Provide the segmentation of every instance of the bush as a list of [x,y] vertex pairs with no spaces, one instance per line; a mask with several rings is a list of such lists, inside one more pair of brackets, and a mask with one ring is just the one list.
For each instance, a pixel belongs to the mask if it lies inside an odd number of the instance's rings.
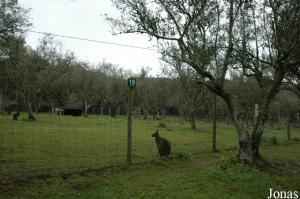
[[166,128],[167,126],[165,123],[161,122],[160,122],[158,126],[160,128]]
[[170,128],[165,129],[170,132],[172,132],[172,129]]
[[182,152],[175,155],[176,160],[177,159],[187,161],[191,160],[191,157],[187,154]]
[[272,145],[278,145],[278,142],[276,137],[274,136],[272,137],[270,137],[268,141],[269,144]]

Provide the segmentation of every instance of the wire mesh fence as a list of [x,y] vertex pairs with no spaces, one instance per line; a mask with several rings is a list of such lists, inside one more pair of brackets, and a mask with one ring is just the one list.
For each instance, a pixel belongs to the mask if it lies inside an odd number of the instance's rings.
[[114,119],[108,116],[94,116],[84,117],[62,116],[47,114],[37,114],[37,121],[28,121],[23,113],[18,121],[14,121],[8,116],[1,116],[1,133],[0,158],[1,162],[0,167],[2,176],[23,175],[36,175],[46,173],[50,171],[58,171],[62,169],[74,170],[82,168],[99,168],[122,163],[126,161],[126,119],[122,117]]
[[[126,164],[127,158],[127,116],[121,116],[113,117],[106,115],[89,115],[88,117],[78,116],[65,116],[55,115],[48,113],[42,113],[36,114],[37,121],[29,121],[26,114],[23,112],[17,121],[13,121],[11,116],[0,115],[0,173],[2,177],[25,177],[46,174],[53,174],[62,172],[67,170],[68,172],[77,171],[84,169],[99,169],[110,166]],[[132,162],[135,163],[148,161],[159,158],[156,145],[154,140],[151,136],[158,128],[161,136],[166,137],[171,142],[172,150],[171,155],[173,156],[179,153],[193,153],[198,151],[209,150],[210,144],[210,123],[208,123],[207,129],[198,129],[202,132],[191,132],[189,124],[174,117],[168,117],[162,120],[149,119],[145,120],[141,117],[133,117]],[[227,147],[234,145],[235,140],[229,140],[222,146]],[[222,139],[226,140],[226,134]]]
[[[127,164],[127,117],[120,115],[114,118],[108,115],[71,116],[54,115],[49,113],[42,113],[36,114],[37,121],[29,121],[26,114],[23,112],[17,121],[12,120],[12,115],[0,115],[0,178],[24,178],[33,176],[61,174],[63,172],[74,172],[90,169],[100,169],[106,167]],[[150,136],[158,129],[162,137],[166,137],[170,142],[172,147],[171,158],[181,154],[188,155],[200,152],[203,156],[211,151],[211,133],[212,125],[210,121],[198,121],[198,131],[192,131],[189,122],[183,121],[176,117],[167,117],[161,120],[151,119],[144,120],[144,117],[133,117],[132,136],[132,162],[135,163],[151,161],[159,158],[154,138]],[[217,148],[220,150],[230,150],[237,146],[234,128],[229,124],[218,122],[218,144]],[[275,136],[281,143],[286,139],[286,128],[268,127],[263,137],[263,141]],[[293,136],[298,136],[297,131],[293,132]]]
[[[1,140],[0,148],[1,152],[0,162],[1,172],[2,176],[27,175],[37,175],[52,172],[58,172],[63,169],[76,170],[86,168],[100,168],[113,165],[117,165],[126,163],[127,146],[127,121],[125,116],[121,116],[114,118],[107,116],[100,116],[92,115],[85,117],[61,116],[41,113],[37,115],[37,121],[28,121],[24,112],[18,121],[13,121],[10,116],[1,116],[0,132]],[[133,146],[132,150],[133,158],[133,162],[145,161],[154,158],[158,156],[156,146],[151,135],[158,127],[158,122],[154,120],[145,121],[141,119],[135,119],[133,125]],[[172,139],[173,145],[176,151],[176,143],[185,141],[181,138]],[[162,130],[165,135],[172,134],[171,129],[166,128]],[[192,143],[185,143],[182,148]]]

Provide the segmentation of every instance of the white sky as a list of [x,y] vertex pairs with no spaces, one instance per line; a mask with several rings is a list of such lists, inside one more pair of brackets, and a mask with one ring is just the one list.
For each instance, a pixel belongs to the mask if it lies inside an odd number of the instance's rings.
[[[111,0],[25,0],[19,0],[19,3],[25,8],[31,8],[30,15],[30,20],[33,24],[32,30],[52,33],[57,34],[84,38],[103,41],[130,45],[151,48],[153,45],[146,36],[136,35],[130,34],[113,36],[111,32],[111,28],[107,21],[104,20],[103,14],[107,13],[109,16],[118,17],[119,13],[112,5]],[[150,74],[156,75],[160,70],[159,54],[155,51],[145,50],[104,44],[82,41],[58,37],[54,39],[61,42],[65,50],[73,51],[80,60],[88,61],[95,64],[104,60],[108,62],[118,65],[126,69],[130,69],[134,72],[140,71],[141,66],[148,66],[152,69]],[[26,40],[31,47],[37,47],[39,40],[43,35],[28,32]]]

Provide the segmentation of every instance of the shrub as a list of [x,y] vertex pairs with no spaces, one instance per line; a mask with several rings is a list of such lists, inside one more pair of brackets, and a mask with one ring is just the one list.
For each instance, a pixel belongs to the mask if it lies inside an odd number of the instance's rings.
[[161,122],[160,122],[158,126],[160,128],[166,128],[167,126],[165,123]]
[[170,128],[165,129],[170,132],[172,132],[172,129]]
[[187,161],[191,160],[191,157],[187,154],[182,152],[175,155],[176,160],[177,159]]
[[272,137],[270,137],[268,141],[269,144],[272,145],[278,145],[278,142],[276,137],[274,136]]

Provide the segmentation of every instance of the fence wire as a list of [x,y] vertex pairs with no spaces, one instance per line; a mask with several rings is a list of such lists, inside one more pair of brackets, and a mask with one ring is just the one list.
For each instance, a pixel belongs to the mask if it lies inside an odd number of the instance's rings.
[[[122,164],[126,163],[127,147],[127,116],[118,116],[114,118],[110,116],[90,115],[87,117],[62,116],[45,113],[36,114],[37,121],[29,121],[26,114],[23,112],[17,121],[13,121],[11,115],[0,115],[0,173],[2,177],[25,177],[65,171],[76,171],[82,169],[97,169],[109,166]],[[155,129],[155,122],[148,121],[151,125],[139,124],[141,120],[137,118],[137,123],[134,119],[133,126],[133,162],[138,162],[148,160],[157,156],[156,146],[151,135]]]
[[[11,115],[0,115],[0,177],[25,177],[46,174],[55,174],[67,171],[68,172],[90,169],[99,169],[110,166],[126,164],[127,156],[127,116],[121,116],[113,117],[106,115],[89,115],[88,117],[78,116],[63,116],[46,113],[40,113],[36,114],[37,121],[28,121],[26,113],[22,113],[17,121],[13,121]],[[141,117],[133,117],[132,158],[133,163],[144,162],[159,158],[156,145],[154,140],[151,136],[158,128],[161,136],[168,138],[171,143],[173,156],[179,153],[193,153],[197,151],[209,150],[210,131],[211,127],[209,125],[207,130],[200,128],[199,132],[194,132],[190,131],[189,124],[182,121],[175,117],[168,117],[163,120],[159,120],[151,119],[145,120]],[[229,142],[228,146],[234,145],[234,140]],[[159,123],[164,123],[161,128]]]
[[[17,121],[13,121],[11,115],[0,115],[0,180],[3,178],[23,178],[45,174],[48,175],[91,169],[100,169],[106,167],[125,164],[127,163],[127,116],[118,115],[116,118],[106,115],[89,115],[88,117],[78,116],[64,116],[47,113],[41,113],[35,114],[37,121],[29,121],[26,114],[23,112]],[[167,117],[162,120],[150,119],[145,120],[141,117],[134,116],[132,130],[132,159],[133,163],[144,162],[159,159],[159,157],[154,139],[151,135],[159,129],[160,135],[167,138],[170,142],[172,147],[171,157],[175,157],[178,155],[187,155],[200,152],[202,156],[211,152],[211,132],[212,126],[210,120],[205,120],[197,121],[197,131],[192,131],[189,122],[181,120],[177,117]],[[220,150],[236,150],[238,141],[235,135],[235,130],[230,123],[218,121],[217,142],[217,148]],[[262,144],[269,144],[270,140],[277,138],[279,142],[283,142],[287,139],[286,135],[286,126],[279,123],[275,125],[272,123],[268,125],[262,138]],[[293,139],[298,140],[299,134],[299,123],[294,123],[291,130]]]
[[24,112],[17,121],[13,121],[10,116],[1,115],[0,122],[0,171],[2,176],[25,175],[38,175],[52,170],[58,172],[62,169],[73,170],[91,168],[100,168],[112,165],[120,164],[126,162],[126,130],[127,126],[125,117],[113,118],[109,116],[98,116],[92,115],[85,117],[61,116],[41,113],[36,115],[38,121],[28,121]]

